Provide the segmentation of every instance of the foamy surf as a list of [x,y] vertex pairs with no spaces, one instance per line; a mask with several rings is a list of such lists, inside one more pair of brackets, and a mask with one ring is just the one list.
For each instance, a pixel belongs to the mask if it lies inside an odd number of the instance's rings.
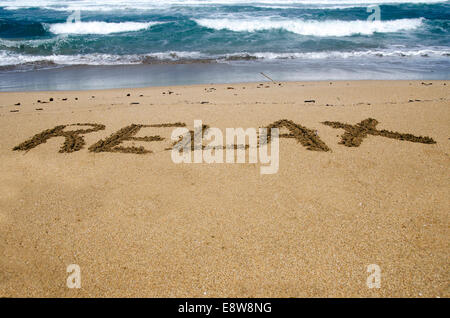
[[336,20],[320,21],[290,20],[276,20],[275,19],[264,19],[195,19],[196,23],[205,27],[218,30],[228,30],[238,32],[254,32],[275,29],[281,29],[301,35],[320,36],[349,36],[358,34],[365,35],[370,35],[376,33],[390,33],[399,31],[416,29],[422,25],[423,19],[403,19],[388,21],[365,21],[361,20],[349,21],[340,21]]
[[151,64],[182,64],[205,63],[226,63],[260,61],[294,60],[305,61],[341,59],[375,58],[401,58],[405,59],[412,58],[441,58],[450,56],[450,50],[443,48],[424,49],[414,50],[402,50],[394,49],[338,52],[340,51],[326,52],[294,52],[290,53],[276,52],[238,53],[239,52],[224,55],[216,54],[209,55],[198,52],[187,52],[179,51],[159,52],[144,54],[121,55],[109,54],[48,55],[50,56],[27,55],[8,52],[4,51],[0,51],[0,71],[10,71],[32,69],[39,69],[57,67],[67,65],[82,65],[101,66]]
[[346,7],[376,4],[378,5],[389,4],[401,4],[405,3],[420,4],[432,4],[445,2],[447,0],[279,0],[275,1],[271,0],[261,0],[257,1],[253,0],[167,0],[163,1],[157,0],[140,0],[131,2],[123,0],[114,1],[108,0],[102,0],[94,2],[70,0],[72,1],[48,0],[39,0],[35,1],[23,0],[4,0],[2,5],[8,10],[13,10],[37,7],[60,11],[80,10],[87,11],[110,11],[127,9],[130,10],[151,10],[162,6],[166,7],[177,6],[202,6],[225,5],[246,6],[261,5],[276,7],[282,5],[291,5],[307,7],[338,5]]
[[149,28],[154,25],[159,24],[158,22],[125,22],[113,23],[93,21],[94,22],[86,22],[64,23],[58,23],[49,25],[49,31],[54,34],[77,34],[81,35],[94,34],[108,34],[126,32],[130,32],[143,30]]

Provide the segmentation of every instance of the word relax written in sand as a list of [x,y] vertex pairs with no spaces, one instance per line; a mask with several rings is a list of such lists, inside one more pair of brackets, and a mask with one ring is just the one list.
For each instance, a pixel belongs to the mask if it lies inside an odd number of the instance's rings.
[[[223,146],[223,136],[219,129],[203,125],[200,120],[194,122],[194,131],[187,130],[185,123],[172,123],[145,125],[139,124],[132,124],[123,128],[104,139],[100,140],[88,148],[89,152],[97,153],[106,152],[144,154],[152,153],[152,151],[141,146],[126,147],[122,145],[126,141],[149,142],[160,142],[166,140],[160,135],[137,137],[138,132],[143,128],[174,128],[171,138],[176,141],[164,150],[172,150],[172,159],[176,162],[190,163],[192,151],[194,155],[194,162],[198,163],[203,161],[219,163],[224,161],[220,157],[220,150],[226,149],[227,154],[226,163],[234,163],[234,150],[237,150],[238,163],[245,163],[245,150],[255,148],[245,144],[245,138],[248,137],[249,141],[259,138],[259,148],[267,146],[268,142],[271,141],[271,147],[277,148],[278,143],[272,143],[271,139],[288,138],[294,139],[308,150],[315,151],[330,151],[329,147],[321,140],[316,131],[305,127],[290,120],[283,119],[259,129],[259,134],[256,138],[256,130],[237,128],[227,128],[226,132],[227,140],[226,146]],[[58,152],[62,153],[69,153],[78,151],[84,147],[85,143],[83,135],[104,130],[106,125],[89,123],[79,123],[68,125],[60,125],[41,132],[13,148],[14,151],[27,151],[32,149],[54,137],[64,137],[65,141]],[[339,143],[349,147],[358,147],[368,135],[427,144],[437,143],[430,137],[415,136],[407,133],[401,133],[377,129],[378,120],[369,118],[353,125],[344,123],[326,121],[321,124],[338,129],[344,130]],[[271,163],[272,159],[276,161],[275,169],[277,170],[278,155],[272,151],[272,158],[266,155],[266,160],[260,162]],[[211,140],[212,135],[215,139],[207,145],[203,144],[205,138]],[[91,127],[72,130],[65,130],[69,127]],[[287,133],[278,134],[278,129],[287,129]],[[195,153],[199,150],[205,151],[206,155]],[[178,156],[176,152],[184,152]],[[236,137],[239,143],[234,143]],[[212,149],[217,153],[212,155]],[[265,173],[274,173],[272,170]]]

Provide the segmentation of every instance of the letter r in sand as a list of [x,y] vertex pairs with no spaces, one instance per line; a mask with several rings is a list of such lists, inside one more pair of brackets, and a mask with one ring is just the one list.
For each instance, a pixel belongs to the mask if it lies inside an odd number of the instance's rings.
[[[105,126],[100,124],[83,123],[76,123],[78,124],[66,125],[60,125],[37,134],[28,140],[13,148],[13,150],[22,151],[27,151],[34,148],[39,145],[46,142],[50,139],[54,137],[64,137],[65,141],[60,150],[58,151],[61,153],[69,153],[77,151],[83,148],[85,144],[84,138],[81,135],[103,130],[105,129]],[[87,129],[81,129],[70,131],[64,131],[64,129],[69,126],[90,126],[93,128]]]

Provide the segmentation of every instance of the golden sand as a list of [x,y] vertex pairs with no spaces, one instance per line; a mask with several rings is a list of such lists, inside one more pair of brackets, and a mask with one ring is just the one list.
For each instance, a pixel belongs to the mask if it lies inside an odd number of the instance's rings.
[[[124,89],[95,91],[0,93],[0,297],[285,297],[449,297],[449,210],[450,82],[446,81],[342,81],[330,82],[255,83]],[[280,170],[274,175],[260,175],[259,164],[173,164],[168,148],[173,127],[159,127],[167,123],[183,123],[191,129],[196,118],[211,127],[266,127],[280,120],[286,120],[314,132],[330,151],[309,150],[297,138],[280,138]],[[78,123],[104,124],[104,129],[82,135],[85,142],[68,145],[72,152],[59,152],[65,141],[64,136],[53,138],[35,147],[13,151],[15,147],[47,129]],[[121,144],[125,147],[144,147],[153,153],[91,152],[88,148],[131,124],[155,126],[142,128],[135,137],[159,135],[163,141],[128,140]],[[369,133],[360,140],[350,138],[340,144],[344,130],[340,124],[356,125],[367,119],[366,124],[385,131],[433,139],[428,143],[416,142]],[[81,289],[69,289],[66,285],[68,264],[78,264],[81,269]],[[369,289],[366,283],[370,263],[381,267],[381,288]]]

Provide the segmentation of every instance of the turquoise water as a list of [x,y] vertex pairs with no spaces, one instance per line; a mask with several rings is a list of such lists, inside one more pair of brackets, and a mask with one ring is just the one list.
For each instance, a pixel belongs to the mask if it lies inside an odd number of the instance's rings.
[[[5,0],[0,2],[0,74],[0,90],[5,73],[34,72],[46,69],[61,69],[82,65],[92,67],[106,66],[208,63],[229,65],[229,69],[273,71],[284,78],[297,80],[308,79],[415,78],[450,79],[450,1],[398,1],[320,0],[262,1],[204,0],[138,1],[128,2],[120,0],[75,1],[38,0],[34,1]],[[381,20],[368,21],[368,17],[379,12]],[[368,10],[369,5],[377,6]]]

